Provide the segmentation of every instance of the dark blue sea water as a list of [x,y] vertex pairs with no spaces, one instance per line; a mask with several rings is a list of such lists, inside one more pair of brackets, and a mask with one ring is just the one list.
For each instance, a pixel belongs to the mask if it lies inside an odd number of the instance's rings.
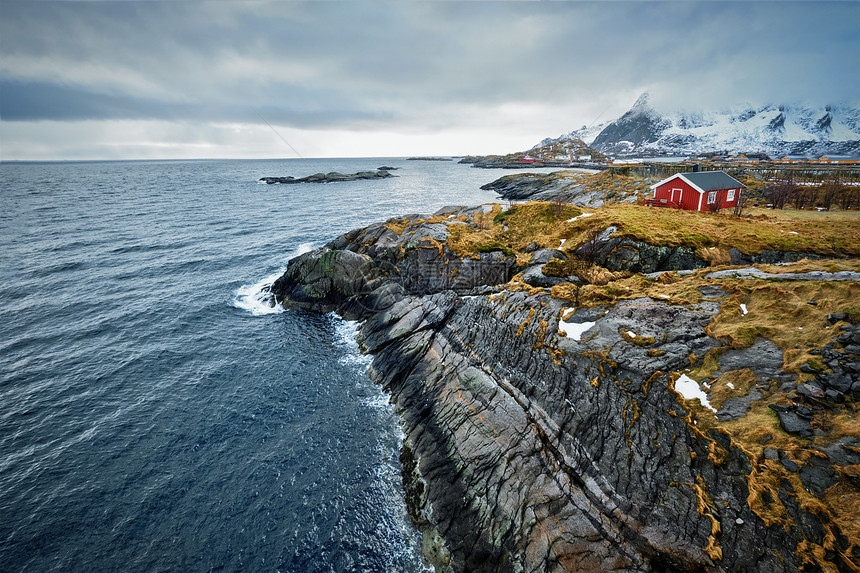
[[[297,253],[319,245],[347,230],[398,214],[432,211],[446,204],[480,204],[496,197],[477,188],[503,174],[450,163],[377,158],[333,160],[20,163],[0,164],[0,528],[0,571],[420,571],[427,568],[421,557],[420,538],[406,515],[397,460],[400,436],[396,417],[382,392],[366,376],[368,360],[357,353],[355,326],[334,316],[295,311],[275,312],[258,304],[253,296]],[[258,177],[367,170],[383,165],[398,166],[397,178],[321,185],[263,185]]]

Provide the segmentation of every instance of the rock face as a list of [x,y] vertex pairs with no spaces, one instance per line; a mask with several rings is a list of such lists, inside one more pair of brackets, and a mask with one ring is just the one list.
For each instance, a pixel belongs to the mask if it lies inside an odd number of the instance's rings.
[[[431,218],[413,215],[349,232],[320,249],[293,259],[271,290],[278,301],[364,321],[358,340],[363,350],[374,356],[370,375],[390,392],[406,436],[401,457],[407,502],[411,516],[424,533],[425,553],[438,571],[798,571],[805,564],[799,543],[830,544],[826,559],[845,571],[858,565],[858,544],[809,506],[798,503],[790,481],[770,487],[759,498],[754,487],[763,464],[780,464],[781,471],[796,472],[805,487],[823,492],[839,481],[838,472],[821,459],[799,464],[772,447],[762,460],[752,459],[723,431],[698,429],[691,413],[702,409],[696,400],[686,401],[673,389],[677,373],[723,344],[706,332],[728,294],[718,287],[708,288],[699,302],[680,304],[644,297],[576,310],[544,289],[502,287],[521,268],[501,250],[460,257],[448,248],[449,225],[457,216],[481,209],[445,208]],[[642,272],[685,264],[700,266],[691,252],[647,250],[621,240],[596,254],[620,268]],[[844,346],[821,355],[831,368],[820,374],[821,389],[860,390],[856,357],[858,332],[846,329]],[[749,350],[724,352],[718,365],[725,371],[746,367],[753,360],[760,379],[785,375],[766,340]],[[812,435],[808,409],[792,405],[776,411],[786,431]],[[856,449],[835,445],[830,459],[856,464]],[[535,265],[565,255],[549,249],[532,254]],[[768,518],[767,504],[778,504],[786,519]],[[617,254],[635,247],[637,257]]]
[[288,184],[311,183],[325,183],[374,179],[381,179],[395,177],[386,170],[380,169],[376,171],[365,171],[352,174],[343,174],[338,172],[318,173],[305,177],[299,178],[295,178],[291,176],[279,177],[263,177],[259,180],[269,184]]

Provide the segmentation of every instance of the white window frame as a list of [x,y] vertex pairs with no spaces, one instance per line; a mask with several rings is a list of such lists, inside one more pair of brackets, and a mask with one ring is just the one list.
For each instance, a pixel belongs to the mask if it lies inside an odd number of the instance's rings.
[[726,201],[729,202],[734,200],[735,196],[735,189],[728,189],[727,194]]
[[716,201],[717,195],[717,191],[710,191],[708,194],[707,204],[714,204]]

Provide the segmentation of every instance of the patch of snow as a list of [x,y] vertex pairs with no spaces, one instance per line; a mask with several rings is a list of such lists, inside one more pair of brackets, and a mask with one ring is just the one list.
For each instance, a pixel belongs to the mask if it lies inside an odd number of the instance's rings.
[[669,295],[663,294],[656,294],[658,295],[654,295],[658,298],[665,299],[667,300],[671,298]]
[[797,235],[800,233],[793,231],[789,231],[790,234],[794,234]]
[[747,308],[745,304],[741,303],[740,306],[742,313],[742,315],[746,315],[748,312]]
[[675,382],[674,386],[676,391],[684,398],[688,400],[698,399],[703,406],[716,413],[716,410],[710,404],[706,393],[702,391],[698,383],[686,375],[682,374]]
[[735,386],[732,384],[734,383],[728,382],[727,385],[730,389],[735,389]]
[[595,214],[593,213],[583,213],[580,215],[567,220],[566,222],[573,222],[577,220],[582,218],[586,218],[591,216]]
[[561,249],[566,241],[566,239],[561,239],[560,242],[559,249]]
[[596,322],[588,322],[580,323],[566,322],[564,318],[570,318],[575,309],[562,309],[562,317],[559,321],[559,331],[563,332],[567,338],[570,338],[577,341],[581,341],[581,336],[592,327],[596,325]]

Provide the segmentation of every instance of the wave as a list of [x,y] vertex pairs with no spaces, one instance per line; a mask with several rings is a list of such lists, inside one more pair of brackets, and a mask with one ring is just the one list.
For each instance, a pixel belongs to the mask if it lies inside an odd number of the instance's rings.
[[329,313],[333,322],[336,336],[335,340],[335,344],[343,349],[344,353],[338,360],[340,364],[353,366],[357,367],[361,370],[366,370],[369,366],[372,360],[372,356],[361,353],[357,340],[357,336],[360,324],[359,322],[346,320],[342,319],[333,313]]
[[[267,276],[254,283],[240,286],[235,293],[232,303],[234,307],[250,312],[254,316],[261,316],[280,313],[285,311],[284,307],[274,299],[274,295],[270,291],[270,287],[286,270],[283,266],[278,271]],[[287,255],[288,260],[315,249],[314,243],[303,243]]]

